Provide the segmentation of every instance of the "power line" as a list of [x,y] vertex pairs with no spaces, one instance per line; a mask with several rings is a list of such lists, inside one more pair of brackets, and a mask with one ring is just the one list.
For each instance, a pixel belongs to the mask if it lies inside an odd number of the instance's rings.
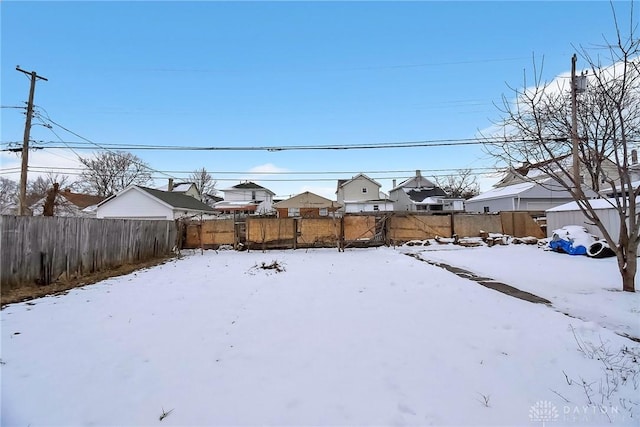
[[[328,175],[342,175],[369,174],[398,174],[415,173],[414,169],[409,170],[360,170],[346,171],[342,170],[338,171],[236,171],[208,170],[207,172],[213,175]],[[449,168],[427,169],[420,169],[421,172],[457,172],[461,170],[482,171],[496,171],[498,168],[488,167],[478,167],[476,168]],[[163,170],[158,172],[182,174],[188,174],[194,172],[191,170]],[[55,167],[56,170],[82,171],[85,168],[75,167]],[[31,166],[31,168],[51,169],[51,167],[45,166]]]
[[[47,111],[42,107],[37,107],[43,110],[46,116],[45,120],[52,124],[81,139],[101,149],[102,150],[107,151],[115,155],[120,156],[119,153],[108,148],[103,147],[99,144],[92,141],[91,140],[76,133],[67,128],[51,119]],[[133,159],[127,159],[137,165],[153,172],[159,173],[171,178],[176,178],[164,173],[160,171],[154,169],[145,163],[143,162],[139,162]],[[78,149],[77,147],[73,147],[69,146],[65,142],[65,147],[47,147],[50,148],[68,148],[73,150],[74,148]],[[78,154],[78,158],[81,159],[81,158]],[[0,150],[1,152],[6,150]]]
[[[164,145],[128,144],[106,143],[98,144],[90,140],[89,144],[104,150],[116,149],[123,150],[179,151],[266,151],[270,152],[316,150],[327,150],[384,149],[421,148],[462,146],[507,143],[534,143],[539,141],[531,139],[522,139],[516,138],[510,139],[495,138],[491,139],[468,138],[464,139],[439,139],[411,141],[373,143],[359,143],[299,145],[265,146],[186,146]],[[77,141],[61,141],[65,146],[50,145],[45,148],[65,148],[82,150],[95,149]],[[564,137],[549,137],[548,140],[560,142],[569,138]],[[59,142],[53,141],[47,141],[43,144],[54,144]],[[1,151],[9,151],[9,149],[2,149]]]

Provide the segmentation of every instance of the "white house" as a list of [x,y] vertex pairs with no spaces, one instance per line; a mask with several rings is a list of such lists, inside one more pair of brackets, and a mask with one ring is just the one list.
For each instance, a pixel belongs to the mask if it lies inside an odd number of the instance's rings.
[[343,206],[342,211],[346,213],[373,212],[384,211],[393,211],[393,202],[382,195],[380,191],[381,185],[376,181],[361,173],[350,179],[344,180],[338,180],[338,184],[336,192],[338,204]]
[[224,194],[224,200],[214,204],[214,208],[217,212],[226,213],[261,214],[267,214],[272,212],[273,196],[276,194],[270,190],[252,182],[244,182],[227,189],[221,190]]
[[394,188],[390,189],[389,198],[394,201],[394,211],[463,211],[465,202],[461,199],[451,199],[446,192],[431,181],[422,176],[420,171],[416,170],[416,176],[408,179],[396,186],[394,181]]
[[174,182],[173,178],[168,178],[168,184],[155,188],[163,191],[178,193],[188,195],[197,199],[197,200],[201,200],[201,195],[194,182]]
[[[522,211],[541,212],[569,202],[573,200],[571,194],[558,182],[540,169],[542,167],[548,167],[548,161],[543,166],[526,164],[519,168],[509,170],[503,178],[490,190],[465,201],[465,212],[483,212]],[[569,175],[572,175],[572,156],[565,156],[557,160],[564,163]],[[587,179],[588,185],[582,185],[583,192],[589,197],[595,197],[599,196],[589,187],[595,185]],[[603,165],[605,169],[611,167],[606,161]],[[568,175],[565,182],[572,182]]]
[[341,206],[336,202],[307,191],[289,198],[273,204],[273,208],[277,211],[279,218],[285,218],[298,217],[307,218],[334,217],[336,212]]
[[184,194],[164,191],[136,185],[132,185],[101,202],[97,207],[97,218],[139,219],[160,220],[172,220],[184,217],[190,217],[213,214],[214,209],[192,197]]
[[487,213],[491,212],[514,211],[544,211],[551,208],[568,202],[573,200],[571,194],[563,187],[552,179],[548,178],[539,182],[523,182],[502,187],[497,187],[465,201],[465,211],[474,213],[481,212]]

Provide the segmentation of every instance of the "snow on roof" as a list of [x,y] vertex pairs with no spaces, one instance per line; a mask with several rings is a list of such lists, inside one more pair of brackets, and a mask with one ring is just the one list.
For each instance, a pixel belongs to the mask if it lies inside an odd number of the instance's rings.
[[[171,192],[185,192],[187,191],[195,184],[191,182],[182,182],[178,183],[174,183]],[[155,189],[163,191],[169,191],[168,188],[168,184],[167,184],[160,186],[155,188]]]
[[172,191],[177,192],[185,192],[189,190],[193,184],[191,183],[180,183],[175,185],[174,186],[172,190]]
[[532,188],[537,184],[533,182],[525,182],[523,183],[515,184],[503,187],[494,188],[486,192],[472,198],[467,201],[476,201],[494,199],[518,195],[519,194]]
[[[615,207],[616,205],[615,199],[590,199],[589,203],[593,209],[610,209]],[[573,201],[555,207],[550,209],[546,210],[546,212],[575,211],[579,209],[577,202]]]

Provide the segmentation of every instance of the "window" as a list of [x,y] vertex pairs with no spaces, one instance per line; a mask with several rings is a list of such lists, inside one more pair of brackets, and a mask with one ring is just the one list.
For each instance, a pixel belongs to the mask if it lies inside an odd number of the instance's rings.
[[365,187],[362,188],[362,193],[364,194],[368,192],[368,189]]
[[484,206],[483,208],[483,212],[485,213],[489,213],[490,212],[490,208],[488,206]]
[[322,216],[328,216],[328,208],[320,208],[319,211],[319,215]]
[[256,191],[252,191],[251,194],[251,200],[256,200]]
[[373,205],[373,210],[375,211],[379,211],[379,205]]
[[288,208],[288,217],[296,217],[300,216],[300,208]]

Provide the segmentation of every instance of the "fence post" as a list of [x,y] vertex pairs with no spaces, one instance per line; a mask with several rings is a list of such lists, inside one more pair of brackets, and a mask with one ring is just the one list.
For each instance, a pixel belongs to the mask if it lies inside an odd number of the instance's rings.
[[450,216],[450,220],[451,236],[452,237],[456,234],[455,229],[455,222],[454,218],[455,214],[454,212],[451,212]]
[[298,218],[294,218],[293,221],[293,249],[295,250],[297,249],[298,227]]

